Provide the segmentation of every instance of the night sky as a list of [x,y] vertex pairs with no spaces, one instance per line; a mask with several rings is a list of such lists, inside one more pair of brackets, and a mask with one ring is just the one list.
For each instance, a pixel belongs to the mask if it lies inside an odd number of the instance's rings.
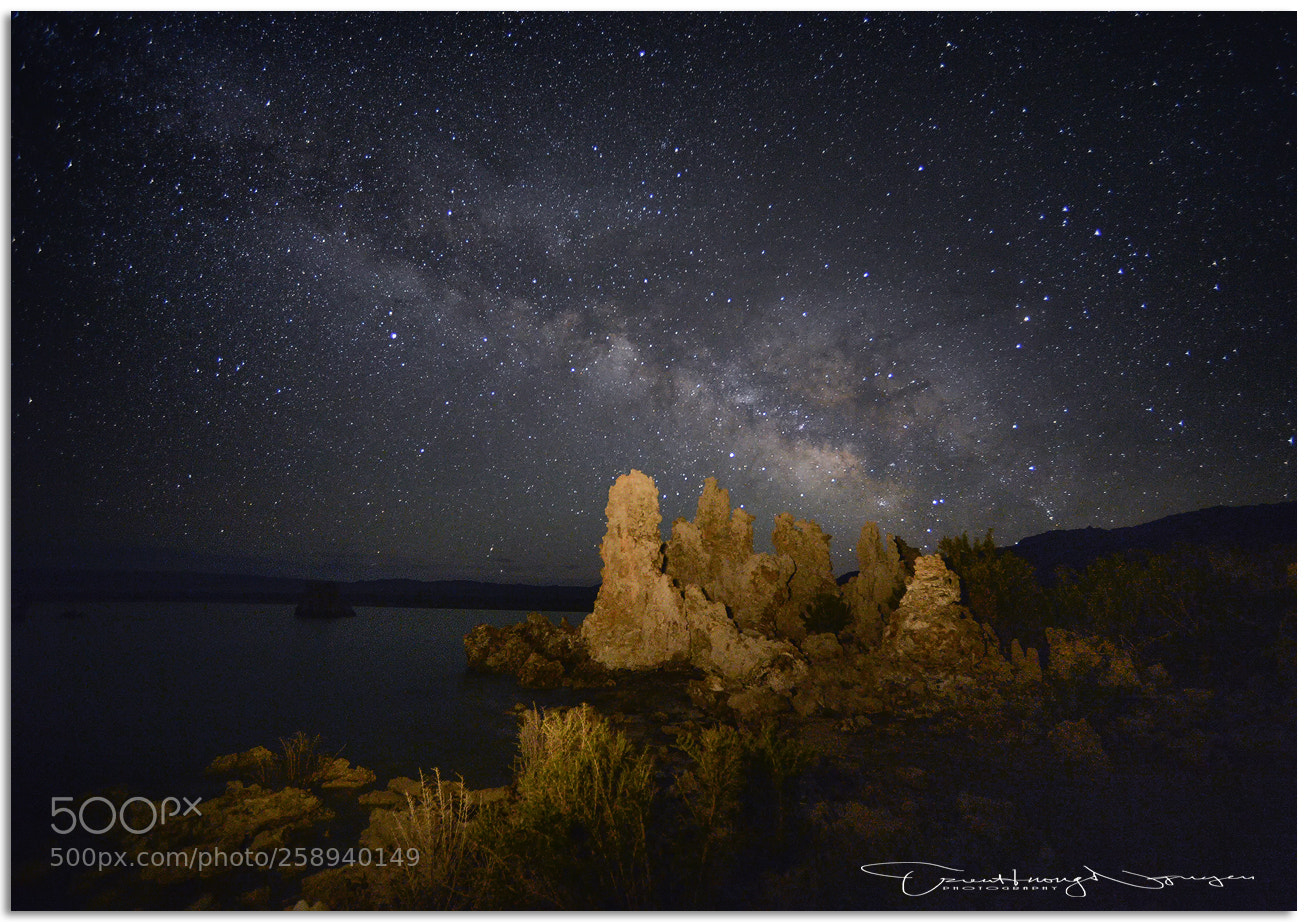
[[1279,15],[483,15],[15,15],[11,22],[11,539],[15,564],[221,568],[292,576],[466,578],[529,582],[598,582],[607,487],[632,467],[652,475],[663,492],[664,534],[713,475],[757,519],[756,545],[767,550],[776,512],[817,520],[831,536],[837,573],[857,567],[853,547],[867,519],[919,546],[992,527],[1000,545],[1053,528],[1121,527],[1192,509],[1295,499],[1295,15]]

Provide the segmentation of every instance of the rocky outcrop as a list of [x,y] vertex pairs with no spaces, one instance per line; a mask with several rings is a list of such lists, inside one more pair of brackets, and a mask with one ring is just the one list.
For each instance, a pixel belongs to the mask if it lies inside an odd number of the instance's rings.
[[679,587],[699,586],[709,599],[722,602],[737,625],[744,629],[767,634],[775,633],[775,614],[790,594],[789,584],[796,568],[795,561],[789,557],[754,552],[753,516],[741,508],[729,509],[729,493],[717,485],[716,478],[706,479],[694,522],[679,518],[673,524],[671,537],[666,548],[666,571]]
[[270,860],[275,852],[322,843],[327,826],[336,816],[317,796],[304,789],[293,787],[274,789],[231,780],[222,795],[204,800],[200,809],[185,816],[154,827],[148,834],[132,837],[129,844],[134,848],[188,854],[188,861],[142,867],[141,877],[155,884],[169,884],[204,878],[237,875],[241,869],[228,862],[201,863],[197,857],[202,854],[265,853],[264,860]]
[[[711,480],[707,482],[695,523],[679,522],[671,566],[666,569],[659,527],[661,520],[656,486],[650,478],[635,470],[612,485],[606,510],[609,525],[601,545],[602,583],[593,612],[582,623],[581,635],[595,661],[608,668],[647,669],[684,663],[740,684],[764,679],[783,685],[785,676],[802,667],[802,658],[793,646],[752,629],[747,631],[728,612],[726,601],[711,597],[695,579],[706,580],[711,590],[753,611],[765,607],[745,591],[766,565],[752,562],[752,518],[726,513],[727,495]],[[679,586],[669,569],[687,581]]]
[[286,785],[289,781],[300,787],[328,790],[337,789],[358,789],[376,781],[373,771],[361,766],[353,766],[345,757],[331,757],[319,751],[317,738],[311,740],[303,733],[282,742],[283,754],[277,755],[262,745],[244,751],[216,757],[206,768],[206,774],[241,781],[248,784],[271,786]]
[[839,588],[834,577],[830,555],[831,536],[824,533],[816,523],[805,520],[796,521],[788,512],[775,516],[772,541],[779,555],[786,556],[793,560],[795,569],[789,583],[787,597],[776,613],[776,626],[778,633],[797,644],[802,643],[806,635],[805,618],[821,596],[838,596]]
[[842,588],[842,597],[851,610],[853,634],[865,648],[871,649],[879,646],[884,634],[888,617],[906,588],[907,574],[895,543],[882,538],[876,523],[867,522],[863,527],[857,546],[859,572]]
[[885,629],[882,646],[887,655],[931,666],[956,666],[977,664],[987,655],[987,634],[961,604],[961,589],[958,575],[949,570],[940,555],[923,555],[914,561],[914,575]]
[[652,479],[635,470],[618,478],[610,489],[606,512],[608,527],[601,544],[602,581],[593,612],[583,621],[581,633],[594,659],[606,667],[642,669],[689,660],[689,629],[684,612],[684,596],[664,570],[658,491]]
[[588,685],[602,680],[602,667],[593,661],[577,627],[570,625],[565,617],[557,626],[539,612],[528,613],[524,622],[501,628],[486,624],[478,625],[464,637],[464,646],[470,668],[478,671],[514,675],[525,688],[554,688],[566,685]]
[[1043,676],[1038,651],[1034,648],[1024,650],[1020,642],[1015,637],[1011,644],[1011,653],[1010,658],[1013,665],[1015,682],[1020,685],[1037,685],[1041,683]]
[[602,581],[593,610],[578,629],[554,627],[538,613],[510,629],[481,625],[464,639],[471,667],[513,674],[525,685],[539,687],[577,683],[576,675],[592,673],[614,681],[610,671],[692,668],[701,672],[693,693],[708,706],[720,706],[744,720],[788,708],[800,713],[872,714],[917,705],[924,696],[947,709],[982,687],[1041,682],[1039,655],[1016,646],[1009,661],[989,627],[977,623],[962,604],[959,579],[937,555],[922,556],[899,539],[883,536],[874,522],[865,524],[858,545],[860,572],[842,588],[833,577],[829,536],[816,524],[784,513],[774,517],[773,553],[754,553],[753,515],[731,507],[729,494],[712,478],[706,479],[694,520],[676,519],[666,544],[662,540],[658,489],[653,480],[635,469],[611,485],[606,510],[608,526],[601,543]]

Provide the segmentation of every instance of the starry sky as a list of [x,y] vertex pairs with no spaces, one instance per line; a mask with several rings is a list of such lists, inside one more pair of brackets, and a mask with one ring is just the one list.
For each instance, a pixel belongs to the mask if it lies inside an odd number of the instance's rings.
[[13,15],[11,29],[11,538],[14,564],[225,569],[295,576],[597,583],[608,486],[634,467],[660,484],[664,522],[692,514],[708,475],[756,517],[756,546],[767,551],[775,513],[817,520],[831,536],[836,572],[857,568],[853,549],[864,520],[930,549],[942,536],[993,530],[1000,545],[1055,528],[1118,527],[1203,507],[1295,499],[1295,15],[443,14],[416,15]]

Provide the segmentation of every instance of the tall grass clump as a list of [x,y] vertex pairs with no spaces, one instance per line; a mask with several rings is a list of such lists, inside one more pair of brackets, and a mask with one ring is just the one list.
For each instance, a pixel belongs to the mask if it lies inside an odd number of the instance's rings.
[[[407,810],[397,813],[388,848],[396,850],[406,859],[376,869],[380,902],[390,909],[450,909],[469,908],[477,904],[480,888],[485,879],[479,854],[471,831],[469,794],[462,783],[442,782],[438,768],[432,781],[420,775],[421,793],[417,796],[406,794]],[[420,856],[416,862],[407,859],[412,853]]]
[[677,776],[676,790],[688,809],[701,840],[695,879],[696,902],[702,897],[711,854],[726,857],[736,830],[735,819],[741,808],[741,796],[745,783],[745,770],[749,752],[747,739],[734,727],[718,725],[693,731],[681,731],[676,744],[691,760],[691,768]]
[[321,735],[310,737],[303,731],[297,731],[292,737],[279,739],[282,749],[281,755],[274,754],[259,764],[258,780],[266,786],[305,787],[312,783],[323,770],[328,758],[322,749]]
[[511,808],[490,813],[482,826],[492,874],[499,878],[497,889],[510,908],[639,908],[649,906],[651,894],[647,826],[654,794],[652,757],[587,705],[561,711],[526,713],[520,726],[514,797]]

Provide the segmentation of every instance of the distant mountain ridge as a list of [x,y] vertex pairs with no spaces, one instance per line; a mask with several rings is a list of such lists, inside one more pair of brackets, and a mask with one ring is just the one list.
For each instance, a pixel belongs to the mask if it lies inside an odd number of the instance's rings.
[[1024,538],[1003,550],[1012,552],[1033,564],[1041,580],[1050,578],[1058,565],[1081,571],[1097,558],[1131,550],[1162,551],[1180,544],[1229,547],[1250,551],[1262,550],[1277,545],[1294,545],[1297,540],[1297,505],[1294,500],[1281,503],[1234,507],[1219,506],[1170,516],[1139,525],[1106,530],[1092,527],[1072,530],[1056,530]]

